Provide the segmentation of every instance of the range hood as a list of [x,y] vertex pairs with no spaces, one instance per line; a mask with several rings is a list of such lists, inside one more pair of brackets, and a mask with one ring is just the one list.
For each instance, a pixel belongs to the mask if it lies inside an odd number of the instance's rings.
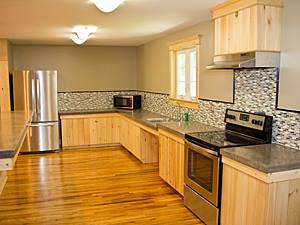
[[215,56],[213,60],[213,63],[207,66],[206,69],[228,69],[249,68],[273,68],[280,67],[280,53],[278,52],[270,52],[256,51],[254,52],[250,52],[234,54],[223,55],[219,56]]

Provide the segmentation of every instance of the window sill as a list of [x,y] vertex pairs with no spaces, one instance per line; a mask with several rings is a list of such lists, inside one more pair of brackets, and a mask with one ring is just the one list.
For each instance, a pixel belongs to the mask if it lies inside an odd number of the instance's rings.
[[169,97],[169,104],[171,104],[177,106],[185,107],[194,109],[198,109],[199,108],[198,103],[198,101],[197,100],[193,101],[186,100],[174,98]]

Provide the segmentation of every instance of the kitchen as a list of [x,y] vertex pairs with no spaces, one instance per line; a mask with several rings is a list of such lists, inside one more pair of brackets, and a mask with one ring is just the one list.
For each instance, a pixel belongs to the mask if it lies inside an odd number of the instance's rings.
[[[126,0],[108,13],[101,6],[88,1],[40,1],[20,2],[6,0],[0,3],[1,16],[0,69],[0,106],[1,110],[0,175],[0,224],[209,224],[300,224],[299,192],[300,146],[300,104],[297,84],[299,83],[297,62],[299,49],[297,24],[299,3],[291,0],[277,1],[220,0],[183,3],[168,1],[138,1]],[[55,88],[49,96],[58,98],[43,108],[51,109],[57,105],[58,136],[49,131],[49,137],[59,137],[60,147],[46,147],[40,154],[25,153],[35,138],[33,128],[41,119],[35,120],[35,110],[28,108],[18,109],[17,99],[28,99],[25,83],[13,81],[19,72],[20,77],[41,76],[42,71],[52,71],[57,77],[57,84],[50,85]],[[39,97],[48,92],[42,81],[36,81]],[[79,25],[90,26],[81,34]],[[46,126],[57,119],[41,121]],[[12,106],[17,110],[11,113]],[[136,109],[123,109],[132,106]]]

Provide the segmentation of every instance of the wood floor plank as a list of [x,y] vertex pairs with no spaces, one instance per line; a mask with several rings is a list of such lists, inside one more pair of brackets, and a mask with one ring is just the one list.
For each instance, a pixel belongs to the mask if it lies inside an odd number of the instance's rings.
[[176,224],[185,225],[202,225],[201,221],[196,218],[191,212],[184,207],[182,198],[158,176],[158,164],[143,164],[124,149],[120,147],[113,148],[69,150],[57,153],[38,155],[23,155],[19,157],[14,170],[8,174],[8,181],[0,198],[0,225],[17,225],[21,224],[32,225],[51,225],[55,224],[74,225],[80,224],[99,225],[136,224],[157,225],[161,224],[166,225]]

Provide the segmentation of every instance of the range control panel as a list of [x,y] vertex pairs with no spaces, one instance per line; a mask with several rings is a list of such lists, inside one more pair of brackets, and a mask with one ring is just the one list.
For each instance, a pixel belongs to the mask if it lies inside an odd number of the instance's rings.
[[266,120],[266,116],[262,115],[255,114],[244,112],[232,110],[228,109],[226,113],[225,120],[226,123],[236,124],[237,125],[246,127],[254,129],[263,131]]

